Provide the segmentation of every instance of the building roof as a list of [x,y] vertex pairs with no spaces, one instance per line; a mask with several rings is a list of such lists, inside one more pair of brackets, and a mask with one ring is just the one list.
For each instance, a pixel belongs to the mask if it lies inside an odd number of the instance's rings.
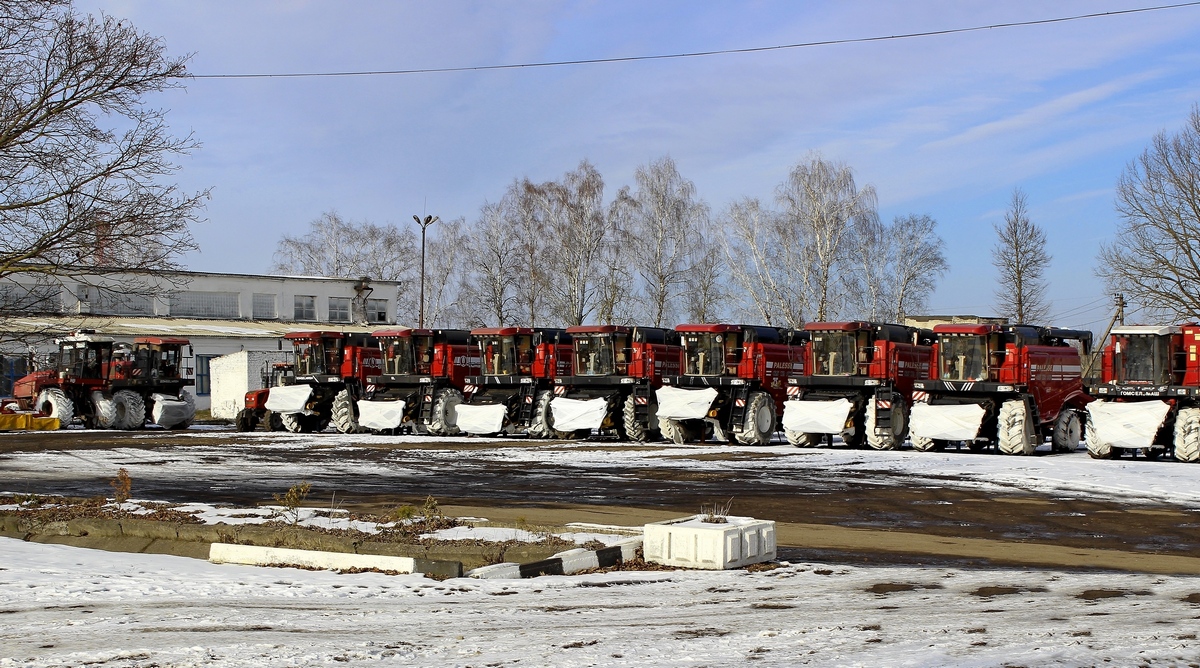
[[379,328],[379,324],[364,326],[295,321],[251,320],[213,320],[189,318],[118,316],[17,316],[4,318],[2,330],[16,334],[28,334],[45,333],[64,336],[79,329],[90,329],[103,336],[154,336],[195,338],[247,338],[278,339],[291,332],[334,331],[367,334]]

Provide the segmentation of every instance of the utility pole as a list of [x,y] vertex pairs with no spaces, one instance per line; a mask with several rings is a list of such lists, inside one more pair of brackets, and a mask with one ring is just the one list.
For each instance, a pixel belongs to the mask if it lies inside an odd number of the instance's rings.
[[1093,345],[1093,350],[1088,357],[1087,365],[1083,371],[1083,375],[1085,379],[1090,375],[1092,367],[1110,333],[1114,325],[1118,323],[1123,327],[1125,324],[1125,311],[1126,303],[1123,293],[1114,294],[1116,310],[1113,317],[1108,324],[1100,340]]
[[414,219],[421,228],[421,256],[420,279],[420,297],[418,328],[423,330],[424,324],[425,290],[425,266],[426,244],[426,231],[428,227],[440,219],[436,216],[426,215],[423,219],[417,215],[413,215]]

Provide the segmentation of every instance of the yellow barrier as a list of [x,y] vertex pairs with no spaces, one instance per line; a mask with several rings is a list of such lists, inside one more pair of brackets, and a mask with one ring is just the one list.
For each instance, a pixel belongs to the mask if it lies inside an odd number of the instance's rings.
[[36,417],[29,414],[0,414],[0,431],[29,430],[57,430],[61,428],[61,424],[59,418]]

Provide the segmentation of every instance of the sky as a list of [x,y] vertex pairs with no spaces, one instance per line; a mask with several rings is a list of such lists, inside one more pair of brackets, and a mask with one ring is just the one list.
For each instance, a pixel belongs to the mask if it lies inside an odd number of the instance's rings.
[[[635,168],[668,154],[716,214],[748,195],[769,201],[792,167],[814,153],[852,167],[858,184],[876,187],[881,219],[924,213],[936,218],[950,265],[931,300],[930,313],[993,314],[997,273],[990,261],[995,232],[1016,187],[1026,192],[1031,219],[1045,229],[1053,261],[1047,273],[1053,324],[1102,331],[1112,313],[1112,298],[1094,274],[1096,252],[1119,228],[1112,197],[1118,177],[1159,132],[1177,132],[1200,97],[1200,5],[1138,13],[944,35],[687,58],[483,71],[367,76],[187,80],[185,87],[152,98],[177,134],[192,133],[203,147],[181,161],[177,181],[186,192],[212,188],[202,224],[193,230],[201,249],[184,260],[195,271],[266,273],[281,235],[302,233],[321,213],[332,210],[353,221],[413,226],[414,213],[472,220],[515,179],[552,180],[589,159],[605,178],[607,199],[633,180]],[[78,0],[78,10],[117,16],[162,39],[171,55],[189,55],[192,75],[314,73],[468,67],[710,51],[885,36],[1059,18],[1156,6],[1145,0],[1031,1],[848,0],[841,2],[666,0],[650,3],[621,0],[545,2],[242,0]]]

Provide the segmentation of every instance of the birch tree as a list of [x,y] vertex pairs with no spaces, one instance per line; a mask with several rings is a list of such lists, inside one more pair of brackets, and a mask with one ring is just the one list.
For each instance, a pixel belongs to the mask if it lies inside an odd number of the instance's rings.
[[995,295],[998,312],[1017,323],[1039,324],[1047,318],[1050,309],[1046,298],[1047,284],[1043,276],[1052,258],[1046,250],[1046,236],[1044,230],[1030,220],[1026,195],[1019,188],[1014,190],[1002,224],[993,225],[998,238],[992,250],[992,262],[999,272],[998,286]]
[[504,205],[498,204],[484,204],[480,218],[473,230],[469,251],[464,254],[467,278],[463,287],[463,322],[468,326],[507,326],[519,323],[521,308],[521,298],[518,292],[521,274],[520,242],[512,232]]
[[586,159],[574,170],[565,174],[562,181],[545,183],[537,187],[538,199],[543,213],[549,245],[547,252],[550,270],[554,272],[553,280],[547,280],[542,287],[548,294],[548,305],[553,321],[568,326],[581,325],[596,309],[600,262],[608,232],[608,222],[603,206],[603,179],[597,170]]

